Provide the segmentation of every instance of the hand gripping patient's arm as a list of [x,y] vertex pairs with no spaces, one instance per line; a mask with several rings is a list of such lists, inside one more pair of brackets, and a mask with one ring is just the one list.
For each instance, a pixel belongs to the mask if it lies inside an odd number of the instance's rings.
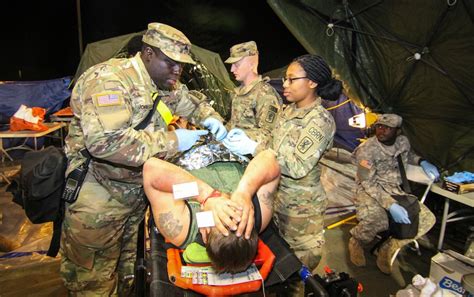
[[254,225],[254,211],[252,203],[252,196],[257,193],[262,213],[262,230],[257,230],[259,232],[263,230],[267,225],[271,219],[273,202],[273,196],[278,186],[280,175],[280,168],[276,158],[275,153],[271,150],[265,150],[258,154],[248,165],[236,189],[231,197],[232,201],[238,202],[243,207],[242,217],[235,235],[239,236],[245,233],[245,238],[249,239]]

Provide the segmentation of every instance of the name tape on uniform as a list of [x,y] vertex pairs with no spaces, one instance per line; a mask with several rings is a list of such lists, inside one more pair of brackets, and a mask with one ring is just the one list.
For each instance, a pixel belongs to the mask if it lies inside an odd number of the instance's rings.
[[199,195],[198,186],[196,182],[187,182],[189,183],[174,184],[172,187],[174,199],[183,199],[197,196]]
[[215,226],[215,222],[213,216],[212,211],[205,211],[203,212],[197,212],[196,215],[197,224],[198,228],[209,227],[213,227]]

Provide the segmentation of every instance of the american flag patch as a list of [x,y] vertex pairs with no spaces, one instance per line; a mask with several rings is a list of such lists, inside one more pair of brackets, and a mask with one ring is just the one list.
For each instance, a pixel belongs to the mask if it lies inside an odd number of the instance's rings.
[[372,162],[368,160],[362,160],[359,162],[360,166],[361,166],[368,169],[371,169],[372,165]]
[[98,106],[105,106],[120,105],[121,103],[121,93],[117,92],[110,92],[106,93],[103,93],[94,95],[95,98]]

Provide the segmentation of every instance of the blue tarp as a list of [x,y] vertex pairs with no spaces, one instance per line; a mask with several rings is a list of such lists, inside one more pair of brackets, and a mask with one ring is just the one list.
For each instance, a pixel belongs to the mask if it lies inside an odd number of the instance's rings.
[[[10,81],[0,82],[0,125],[0,130],[8,130],[9,119],[19,108],[22,104],[28,107],[40,107],[45,108],[47,117],[53,113],[68,105],[68,100],[71,94],[70,85],[72,77],[63,77],[63,78],[39,81]],[[6,138],[3,142],[4,148],[14,147],[22,143],[24,140],[19,138],[11,139]],[[20,157],[24,152],[24,150],[19,151],[15,150],[15,152],[9,153],[15,158]],[[43,138],[38,139],[38,146],[43,146]],[[33,146],[31,138],[26,145]]]
[[0,113],[4,116],[9,118],[17,111],[22,104],[26,105],[28,107],[41,107],[47,110],[46,114],[49,115],[57,111],[63,107],[67,99],[69,99],[71,92],[68,87],[71,81],[71,77],[65,77],[57,79],[40,81],[18,81],[4,82],[0,83]]
[[363,112],[352,100],[346,101],[349,99],[343,94],[337,101],[331,101],[323,100],[322,105],[331,113],[335,120],[337,129],[334,139],[335,145],[343,148],[351,152],[360,144],[359,138],[360,139],[365,137],[365,133],[362,129],[356,128],[349,126],[348,119],[355,115],[359,114]]

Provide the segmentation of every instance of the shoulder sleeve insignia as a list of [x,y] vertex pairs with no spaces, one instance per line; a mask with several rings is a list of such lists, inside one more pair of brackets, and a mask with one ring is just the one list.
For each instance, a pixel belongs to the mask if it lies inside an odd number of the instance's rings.
[[265,121],[269,123],[273,123],[276,117],[276,116],[278,109],[277,107],[273,106],[269,106],[267,115]]
[[300,136],[296,145],[296,153],[301,159],[306,160],[313,156],[320,157],[320,149],[324,151],[329,142],[328,136],[326,134],[315,122],[311,122],[302,132]]
[[111,92],[106,92],[95,94],[92,95],[94,101],[97,106],[101,107],[122,105],[123,103],[123,96],[121,92],[113,91],[109,91]]
[[298,143],[297,148],[299,152],[303,154],[307,152],[311,147],[312,146],[314,145],[314,140],[307,136],[304,136]]

